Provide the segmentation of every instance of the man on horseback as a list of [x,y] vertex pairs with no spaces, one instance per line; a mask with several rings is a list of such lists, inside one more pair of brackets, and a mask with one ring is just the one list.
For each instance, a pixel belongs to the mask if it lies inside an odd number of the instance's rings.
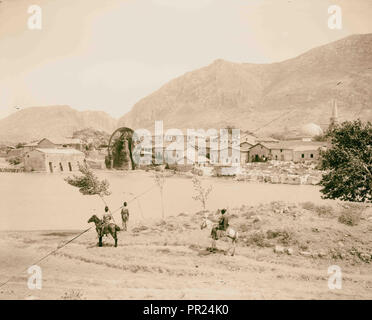
[[108,206],[105,206],[105,212],[103,216],[102,231],[103,233],[105,229],[111,222],[112,218],[111,212],[110,214]]
[[127,223],[129,219],[129,211],[127,207],[127,202],[124,202],[123,207],[122,211],[121,209],[122,225],[122,230],[127,231]]
[[226,209],[222,209],[220,212],[221,214],[219,218],[218,224],[214,227],[213,228],[211,232],[211,235],[214,240],[218,240],[223,234],[227,229],[229,225],[229,219],[227,213],[226,215],[227,210]]

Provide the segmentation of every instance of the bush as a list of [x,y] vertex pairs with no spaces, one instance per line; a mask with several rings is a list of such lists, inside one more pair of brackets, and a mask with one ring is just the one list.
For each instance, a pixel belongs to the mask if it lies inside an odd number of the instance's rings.
[[83,294],[84,293],[80,290],[76,290],[72,289],[67,292],[66,291],[62,297],[61,295],[61,299],[64,300],[82,300],[84,299]]
[[246,243],[248,245],[255,245],[259,247],[269,247],[273,246],[266,240],[265,234],[261,231],[260,232],[256,232],[251,235],[247,238]]
[[277,239],[278,242],[285,245],[289,245],[291,242],[293,238],[292,232],[291,232],[284,230],[268,230],[266,234],[268,239]]
[[302,203],[301,204],[302,208],[306,210],[313,211],[315,210],[316,205],[313,203],[309,201],[306,202]]
[[325,216],[332,217],[334,215],[334,211],[332,206],[328,205],[320,205],[315,207],[315,212],[320,216]]
[[314,212],[319,216],[325,216],[332,217],[334,214],[334,210],[332,206],[328,205],[317,205],[313,203],[308,201],[301,204],[302,208],[306,210]]
[[8,163],[10,163],[12,165],[17,165],[21,163],[22,161],[23,160],[19,157],[14,157],[7,159]]
[[361,216],[365,208],[363,205],[354,204],[350,204],[350,205],[343,206],[343,208],[338,219],[339,222],[345,224],[345,225],[354,226],[359,224]]

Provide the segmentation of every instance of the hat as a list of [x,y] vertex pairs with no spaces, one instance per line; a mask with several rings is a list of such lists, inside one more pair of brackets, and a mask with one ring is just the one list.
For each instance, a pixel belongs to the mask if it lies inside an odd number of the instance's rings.
[[105,211],[106,213],[109,209],[108,206],[105,206]]

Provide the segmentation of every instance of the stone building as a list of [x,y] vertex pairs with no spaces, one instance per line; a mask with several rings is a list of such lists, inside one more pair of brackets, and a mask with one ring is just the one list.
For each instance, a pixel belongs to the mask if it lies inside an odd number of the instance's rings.
[[49,172],[51,173],[60,172],[64,172],[77,171],[79,168],[79,164],[83,164],[85,160],[85,154],[75,149],[63,149],[41,148],[37,148],[32,150],[25,154],[24,163],[25,171]]
[[293,160],[294,162],[313,161],[318,161],[320,157],[320,151],[321,147],[320,146],[310,145],[298,145],[300,146],[295,146],[293,149]]
[[249,154],[249,158],[251,162],[264,160],[269,158],[271,152],[270,147],[264,143],[259,143],[250,148]]

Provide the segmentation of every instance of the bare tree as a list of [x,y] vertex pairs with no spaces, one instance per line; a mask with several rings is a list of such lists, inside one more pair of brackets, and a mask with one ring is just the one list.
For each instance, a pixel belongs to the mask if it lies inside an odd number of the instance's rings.
[[196,195],[192,197],[194,200],[199,201],[201,202],[203,211],[204,213],[206,212],[206,208],[207,202],[209,195],[213,188],[212,184],[207,187],[205,187],[203,186],[200,178],[196,176],[194,176],[192,180],[194,191],[195,189]]
[[155,172],[154,178],[155,182],[159,188],[160,193],[161,197],[162,215],[163,220],[165,218],[164,207],[163,192],[165,181],[165,176],[163,172]]

